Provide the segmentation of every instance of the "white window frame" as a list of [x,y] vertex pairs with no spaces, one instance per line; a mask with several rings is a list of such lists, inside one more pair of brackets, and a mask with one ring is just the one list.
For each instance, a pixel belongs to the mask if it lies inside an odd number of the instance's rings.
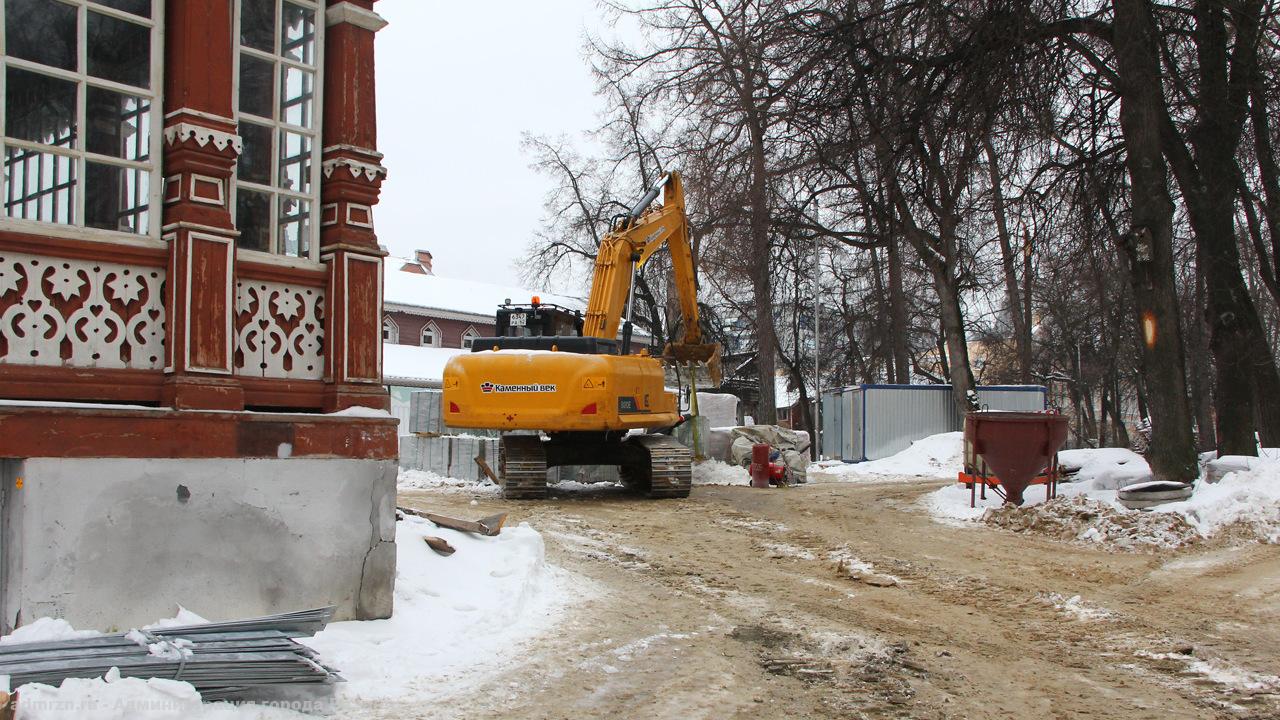
[[[313,10],[316,31],[314,67],[284,57],[280,51],[284,0],[275,0],[275,26],[273,30],[274,54],[241,45],[240,36],[242,0],[233,0],[232,49],[233,53],[232,88],[233,117],[238,127],[240,119],[239,95],[242,52],[275,64],[278,70],[273,74],[272,93],[273,114],[280,115],[280,68],[287,66],[312,72],[314,77],[313,108],[314,127],[308,129],[286,123],[282,118],[273,119],[252,115],[245,117],[249,122],[272,128],[272,147],[270,167],[271,186],[241,180],[234,169],[231,178],[230,209],[233,223],[238,227],[238,191],[242,182],[246,188],[269,194],[271,198],[268,252],[238,247],[236,253],[247,253],[252,259],[287,264],[301,260],[317,266],[320,261],[320,212],[324,78],[324,55],[326,23],[324,5],[316,0],[286,0],[291,3]],[[279,138],[282,130],[309,136],[311,141],[311,192],[305,194],[279,188]],[[308,239],[309,251],[306,256],[287,255],[280,252],[279,227],[279,200],[282,195],[307,200],[310,204]]]
[[399,343],[399,328],[398,324],[392,316],[388,315],[383,318],[382,326],[384,333],[383,342],[397,344]]
[[[163,37],[165,1],[151,0],[151,17],[147,18],[98,4],[92,0],[55,0],[77,8],[77,71],[69,71],[7,56],[5,45],[5,3],[0,0],[0,132],[5,128],[7,68],[12,67],[75,82],[77,87],[76,138],[72,148],[55,147],[0,136],[0,164],[4,158],[4,147],[13,147],[71,158],[75,161],[74,213],[71,224],[8,217],[0,206],[0,220],[15,230],[36,234],[128,243],[147,238],[161,242],[163,180],[161,174],[163,143],[163,62],[165,51]],[[91,86],[148,99],[150,103],[148,161],[133,161],[89,152],[84,148],[87,137],[87,88]],[[150,88],[138,88],[91,76],[87,72],[87,23],[89,8],[98,13],[150,28]],[[148,176],[147,232],[139,233],[90,227],[84,224],[86,166],[89,160],[102,164],[145,171]],[[0,173],[0,204],[8,196]]]
[[[429,320],[421,329],[419,336],[420,345],[427,347],[442,347],[442,335],[440,327],[433,321]],[[429,343],[426,338],[428,332],[432,333],[432,339]]]
[[481,335],[474,325],[470,325],[462,334],[461,339],[461,348],[465,349],[469,349],[474,340],[479,339]]

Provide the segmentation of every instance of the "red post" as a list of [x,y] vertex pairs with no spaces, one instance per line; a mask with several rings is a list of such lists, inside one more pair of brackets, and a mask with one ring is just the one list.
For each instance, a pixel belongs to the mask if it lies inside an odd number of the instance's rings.
[[376,144],[376,119],[374,69],[374,34],[387,23],[373,11],[373,0],[347,0],[330,4],[326,12],[325,99],[323,135],[321,202],[321,258],[328,267],[329,283],[327,290],[330,310],[325,318],[326,358],[324,409],[329,412],[355,406],[389,409],[389,398],[382,386],[381,338],[383,253],[374,231],[372,207],[378,200],[381,183],[386,174]]
[[237,232],[231,222],[230,181],[241,144],[232,114],[232,39],[231,4],[223,0],[171,0],[166,5],[163,236],[170,246],[166,290],[166,359],[162,402],[178,409],[243,409],[244,390],[234,375],[234,281]]

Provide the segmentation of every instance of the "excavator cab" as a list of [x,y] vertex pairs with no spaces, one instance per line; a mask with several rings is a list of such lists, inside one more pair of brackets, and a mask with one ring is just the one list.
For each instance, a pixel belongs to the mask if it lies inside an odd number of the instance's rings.
[[508,302],[499,307],[495,318],[496,332],[499,337],[572,336],[582,337],[583,319],[581,312],[571,310],[552,304],[542,304],[535,299],[529,304],[512,304]]
[[472,344],[472,352],[481,352],[493,350],[538,350],[585,354],[618,354],[618,344],[614,340],[582,336],[583,322],[582,313],[551,304],[542,304],[534,297],[534,302],[524,305],[503,304],[498,310],[495,319],[497,337],[476,339]]

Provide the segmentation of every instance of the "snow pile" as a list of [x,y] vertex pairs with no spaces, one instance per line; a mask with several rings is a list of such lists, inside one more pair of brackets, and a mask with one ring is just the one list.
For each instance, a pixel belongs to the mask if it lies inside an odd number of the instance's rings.
[[1180,514],[1202,537],[1211,538],[1222,534],[1280,544],[1280,461],[1264,461],[1251,470],[1229,474],[1216,484],[1197,483],[1193,496],[1187,500],[1158,507],[1157,511]]
[[726,463],[714,458],[693,464],[692,475],[692,484],[697,485],[749,485],[751,480],[749,472],[744,468]]
[[45,642],[54,642],[102,636],[100,632],[89,630],[77,630],[65,620],[46,617],[41,617],[30,623],[18,628],[11,634],[0,638],[0,645],[6,645]]
[[439,475],[430,471],[401,468],[398,473],[397,484],[400,490],[421,490],[426,489],[477,495],[500,495],[501,489],[498,485],[485,481],[468,480]]
[[1094,489],[1105,490],[1114,490],[1151,478],[1151,471],[1149,465],[1141,455],[1125,448],[1103,448],[1099,449],[1081,449],[1059,451],[1059,466],[1072,482],[1086,483]]
[[[562,608],[581,599],[585,591],[564,572],[546,565],[542,536],[526,524],[506,528],[497,537],[483,537],[439,527],[425,519],[409,516],[397,524],[397,572],[393,617],[385,620],[334,623],[314,637],[300,640],[320,652],[325,662],[339,670],[348,681],[338,687],[339,709],[346,703],[353,707],[371,701],[400,701],[419,710],[424,699],[439,700],[444,692],[465,690],[465,678],[475,673],[496,671],[506,659],[518,657],[516,645],[553,626]],[[452,556],[439,556],[424,543],[425,536],[440,536],[457,549]]]
[[916,441],[908,448],[890,457],[854,464],[821,464],[811,467],[808,472],[809,482],[869,482],[884,481],[887,477],[954,478],[963,469],[963,432],[953,432],[930,436]]

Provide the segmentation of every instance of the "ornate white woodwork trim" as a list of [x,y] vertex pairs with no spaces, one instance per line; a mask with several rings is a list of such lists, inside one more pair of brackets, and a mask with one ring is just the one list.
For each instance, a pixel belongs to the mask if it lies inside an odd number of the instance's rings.
[[[164,363],[165,314],[162,289],[167,275],[163,268],[38,256],[0,251],[0,334],[5,342],[0,351],[0,363],[27,365],[138,369],[160,369]],[[69,357],[63,357],[64,349],[69,350]]]
[[202,147],[212,142],[218,150],[223,150],[229,145],[239,154],[243,148],[242,139],[238,135],[194,124],[184,123],[179,123],[164,128],[164,137],[167,144],[173,144],[184,141],[194,139],[197,144]]
[[358,178],[363,174],[369,181],[373,181],[380,176],[385,177],[388,170],[382,165],[374,163],[368,163],[346,157],[337,157],[322,161],[322,170],[325,177],[329,178],[338,167],[346,166],[353,178]]
[[325,291],[320,288],[241,278],[236,284],[236,309],[238,330],[236,334],[236,374],[251,376],[296,379],[321,379],[323,375]]
[[389,23],[375,12],[356,6],[349,2],[340,2],[328,7],[325,13],[326,25],[330,26],[341,23],[348,23],[376,33]]

